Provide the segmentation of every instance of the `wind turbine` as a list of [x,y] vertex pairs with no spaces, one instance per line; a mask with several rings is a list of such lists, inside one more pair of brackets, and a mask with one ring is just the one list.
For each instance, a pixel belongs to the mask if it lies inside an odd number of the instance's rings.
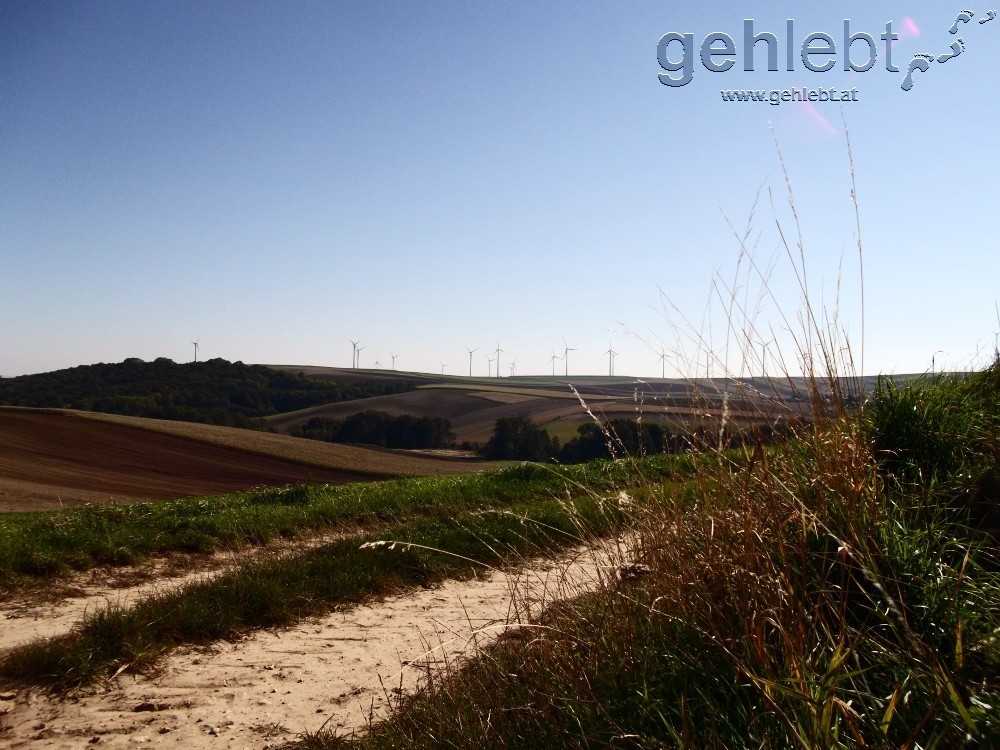
[[466,348],[469,354],[469,377],[472,377],[472,356],[475,351],[478,351],[478,347],[474,349],[469,349],[467,346]]
[[613,376],[613,366],[614,358],[618,352],[613,351],[612,342],[609,342],[609,350],[605,353],[609,354],[609,377]]
[[555,377],[555,361],[558,359],[562,359],[556,355],[555,356],[554,347],[552,349],[552,355],[550,359],[552,366],[552,376]]
[[395,361],[398,355],[394,355],[390,350],[389,354],[392,360],[392,369],[395,370],[396,368]]
[[352,343],[352,363],[351,367],[356,369],[357,355],[358,353],[357,346],[360,341],[349,340],[350,343]]
[[[998,338],[1000,338],[1000,330],[996,331],[998,332],[994,332],[995,340],[995,359],[1000,359],[1000,348],[998,348]],[[998,325],[1000,327],[1000,307],[995,300],[995,307]]]
[[661,355],[658,357],[661,362],[661,379],[665,379],[665,362],[667,355],[665,351],[661,347]]
[[497,342],[497,348],[494,353],[497,355],[495,360],[497,364],[497,377],[500,377],[500,353],[506,353],[506,350],[502,350]]
[[444,370],[447,365],[442,360],[441,363],[441,371],[442,377],[444,374]]
[[357,348],[356,353],[356,360],[355,369],[360,369],[360,354],[367,346],[362,346]]
[[198,351],[200,340],[199,336],[198,340],[190,342],[194,345],[194,362],[198,362]]
[[766,370],[766,359],[767,351],[769,344],[773,343],[777,343],[775,339],[772,338],[770,341],[761,343],[762,357],[762,379],[767,379]]
[[936,373],[936,353],[943,353],[947,355],[948,353],[943,350],[937,350],[932,356],[932,375]]
[[515,372],[516,366],[516,357],[513,362],[509,363],[510,369],[510,376],[513,377]]
[[492,371],[492,364],[495,360],[494,359],[489,357],[488,354],[484,354],[488,361],[488,372],[487,377],[489,378]]
[[379,360],[379,358],[377,355],[375,362],[375,368],[377,369],[381,369],[381,364]]
[[563,338],[564,344],[564,354],[565,374],[568,378],[568,352],[579,350],[575,348],[570,348]]

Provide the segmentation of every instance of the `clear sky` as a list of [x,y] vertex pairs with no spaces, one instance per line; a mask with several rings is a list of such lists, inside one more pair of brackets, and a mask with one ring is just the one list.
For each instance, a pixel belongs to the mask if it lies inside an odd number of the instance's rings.
[[[689,371],[690,347],[675,326],[685,319],[719,350],[726,337],[725,306],[708,308],[714,275],[731,284],[740,250],[726,217],[741,231],[763,185],[750,236],[762,266],[775,259],[770,296],[762,300],[753,341],[786,347],[800,297],[775,225],[779,222],[797,255],[795,228],[771,127],[792,181],[812,298],[838,315],[858,358],[861,336],[859,263],[844,122],[853,148],[864,259],[866,373],[915,372],[983,363],[994,349],[1000,261],[996,226],[1000,161],[1000,18],[989,22],[988,6],[934,0],[835,2],[520,1],[332,2],[62,2],[7,0],[0,5],[0,374],[5,377],[131,357],[190,361],[200,340],[199,358],[349,367],[352,339],[362,341],[361,362],[429,372],[467,373],[471,347],[475,374],[486,374],[486,351],[502,347],[502,374],[550,374],[552,353],[570,345],[570,374],[607,374],[609,341],[617,352],[616,375],[658,376],[661,346],[668,353],[667,376]],[[724,102],[721,90],[794,88],[857,90],[849,102]],[[691,82],[681,87],[661,84],[657,42],[668,32],[693,34]],[[877,42],[876,60],[868,71],[843,71],[843,20]],[[826,32],[837,42],[832,71],[808,71],[799,56],[806,35]],[[744,72],[744,18],[777,37],[778,71],[768,71],[766,42],[756,45],[753,72]],[[731,70],[710,72],[698,52],[712,33],[729,33],[735,48]],[[916,53],[933,55],[908,92],[900,87]],[[896,33],[890,73],[881,36],[890,20]],[[863,38],[851,47],[858,68],[871,57]],[[684,61],[684,44],[677,40],[664,51],[668,62]],[[976,14],[953,35],[948,32],[962,9]],[[965,50],[938,63],[960,36]],[[759,299],[759,292],[741,288],[736,299]]]

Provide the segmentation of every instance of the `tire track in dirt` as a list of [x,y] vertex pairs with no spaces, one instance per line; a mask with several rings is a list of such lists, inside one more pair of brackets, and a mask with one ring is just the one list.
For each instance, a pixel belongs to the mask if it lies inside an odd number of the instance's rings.
[[148,560],[141,565],[107,569],[97,569],[71,575],[53,585],[27,591],[0,603],[0,653],[35,639],[52,637],[65,634],[87,614],[111,606],[129,606],[144,598],[177,590],[188,585],[206,581],[253,561],[303,552],[352,535],[345,532],[330,532],[288,541],[276,541],[264,546],[194,556],[181,554]]

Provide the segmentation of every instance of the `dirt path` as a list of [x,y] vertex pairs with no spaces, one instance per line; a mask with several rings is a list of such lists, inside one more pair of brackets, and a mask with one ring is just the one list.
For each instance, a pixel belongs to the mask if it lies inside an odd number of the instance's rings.
[[67,632],[88,613],[113,605],[128,606],[145,597],[174,590],[191,583],[205,581],[257,559],[302,552],[345,537],[344,532],[332,532],[290,540],[277,540],[266,546],[218,552],[205,555],[178,555],[148,560],[139,566],[127,566],[109,569],[101,568],[71,575],[51,586],[30,590],[0,603],[0,653],[32,639],[56,636]]
[[122,675],[106,684],[60,699],[30,690],[0,693],[0,743],[12,748],[134,747],[141,744],[186,750],[264,748],[324,726],[345,733],[364,729],[370,717],[383,715],[395,695],[415,688],[421,675],[459,657],[541,610],[548,602],[593,589],[612,563],[606,554],[580,549],[556,562],[535,562],[517,574],[493,573],[478,580],[446,583],[430,590],[419,590],[375,604],[342,611],[278,632],[262,632],[244,642],[215,644],[210,650],[189,650],[172,655],[152,678]]

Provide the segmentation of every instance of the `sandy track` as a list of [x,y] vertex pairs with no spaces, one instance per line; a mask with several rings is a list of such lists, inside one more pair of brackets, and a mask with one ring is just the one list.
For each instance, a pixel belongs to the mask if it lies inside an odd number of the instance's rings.
[[514,623],[525,620],[553,600],[594,588],[609,562],[605,556],[578,549],[557,564],[538,561],[516,575],[495,572],[479,580],[447,583],[429,590],[418,590],[374,604],[337,612],[279,632],[263,632],[244,642],[218,644],[207,650],[191,650],[170,656],[153,678],[121,676],[107,684],[59,699],[34,691],[0,692],[0,742],[14,748],[134,747],[145,743],[157,747],[182,747],[187,750],[263,748],[323,726],[344,733],[365,729],[369,717],[384,715],[396,694],[416,688],[421,675],[467,654]]
[[272,558],[305,551],[345,537],[344,532],[331,532],[290,540],[277,540],[265,546],[223,551],[205,555],[178,555],[146,560],[141,565],[112,568],[96,568],[85,572],[73,573],[50,586],[15,594],[5,601],[0,602],[0,653],[37,638],[46,638],[68,633],[84,616],[112,605],[128,607],[147,597],[170,592],[190,584],[206,581],[260,558]]
[[276,486],[307,481],[343,483],[392,476],[460,472],[483,467],[469,462],[441,460],[348,447],[332,446],[311,441],[229,428],[124,418],[104,418],[61,410],[38,410],[0,408],[0,512],[50,509],[92,502],[129,502],[231,492],[259,486]]

